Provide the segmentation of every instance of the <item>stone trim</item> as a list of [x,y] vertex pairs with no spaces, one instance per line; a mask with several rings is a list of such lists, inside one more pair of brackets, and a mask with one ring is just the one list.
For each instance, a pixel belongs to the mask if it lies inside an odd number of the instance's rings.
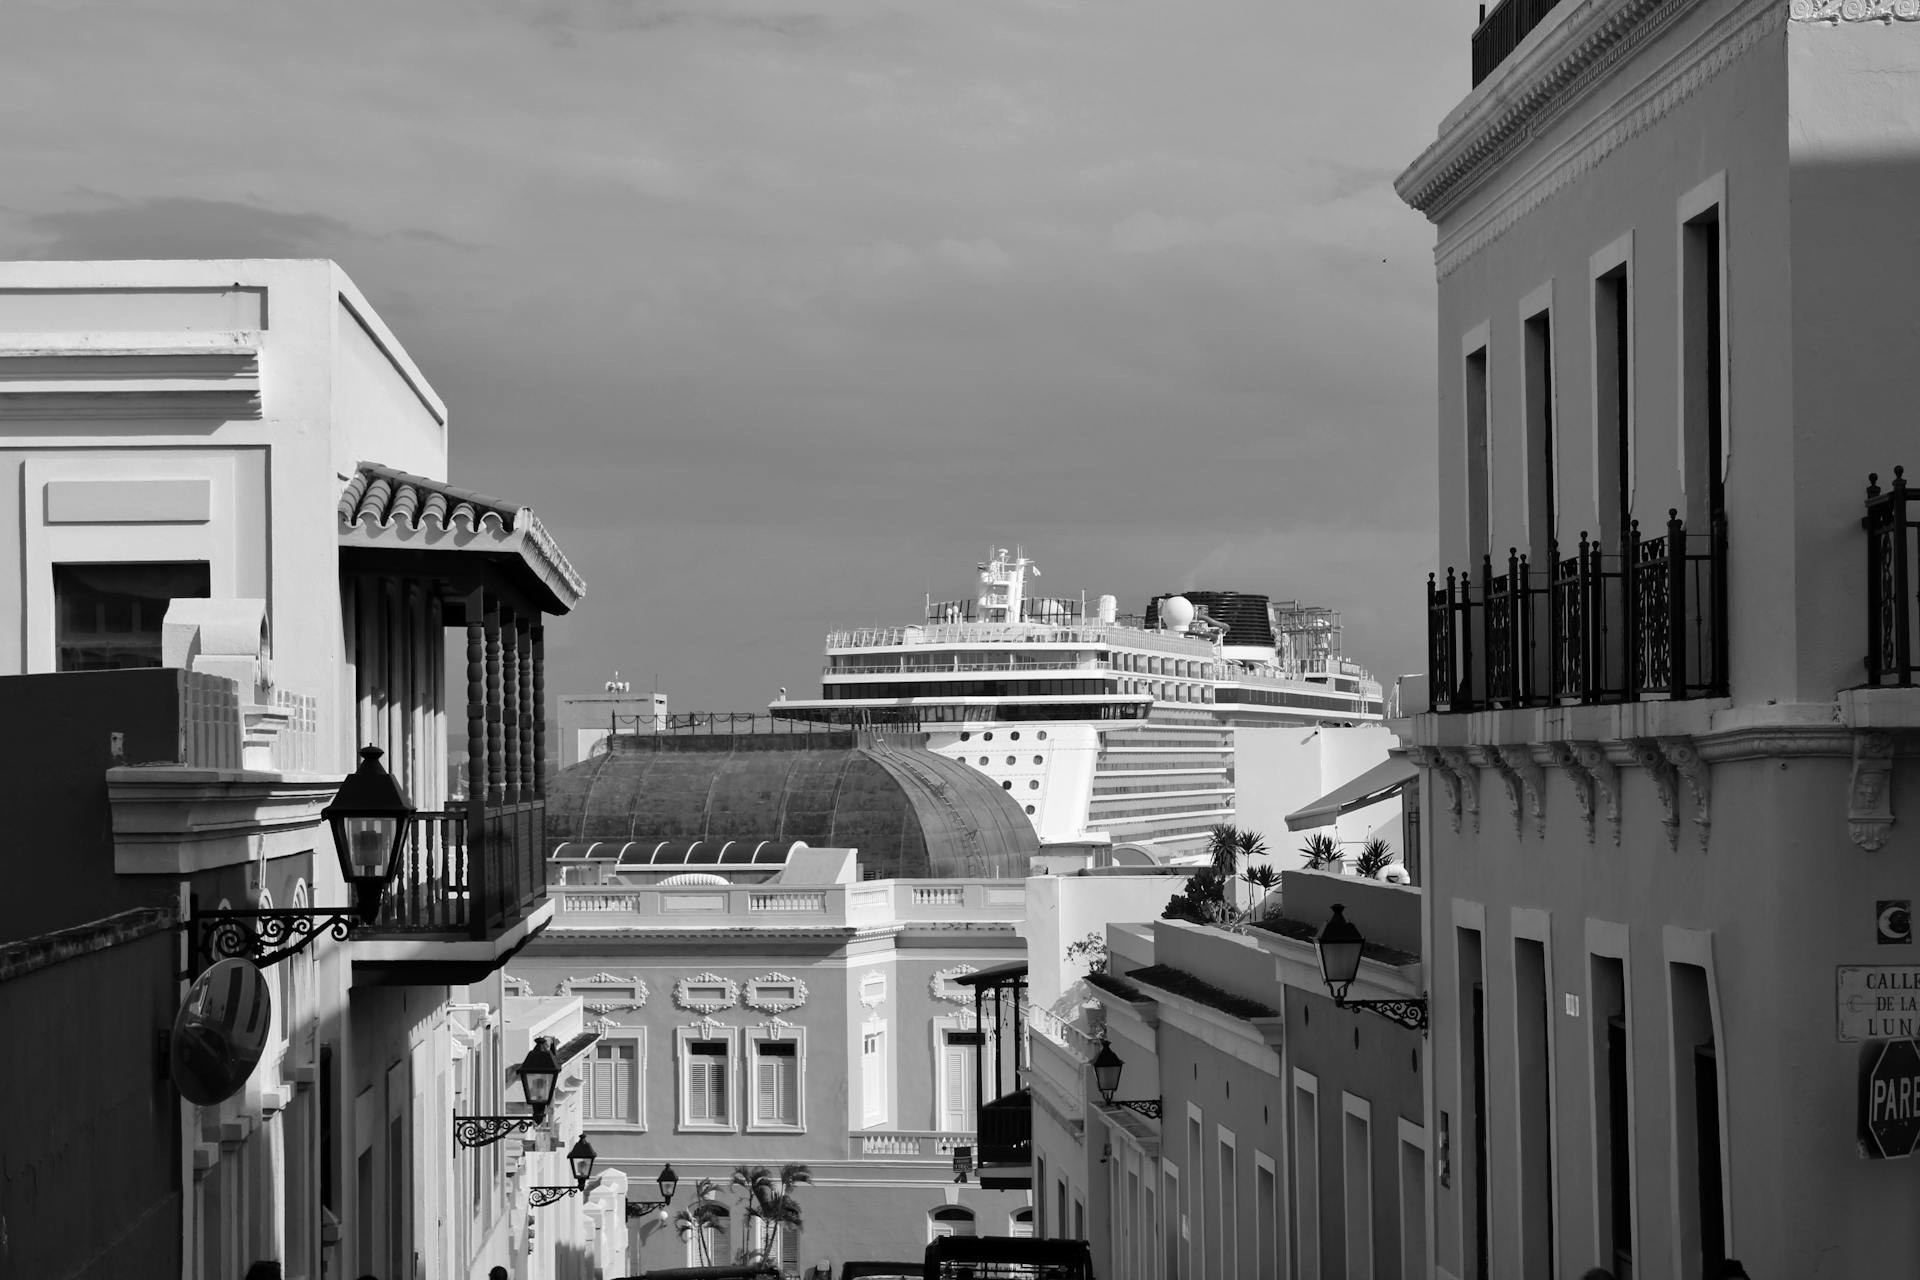
[[166,907],[133,908],[86,924],[0,945],[0,982],[10,981],[82,956],[108,950],[176,927],[175,913]]
[[1920,0],[1792,0],[1789,13],[1790,21],[1801,23],[1878,22],[1884,23],[1920,21]]

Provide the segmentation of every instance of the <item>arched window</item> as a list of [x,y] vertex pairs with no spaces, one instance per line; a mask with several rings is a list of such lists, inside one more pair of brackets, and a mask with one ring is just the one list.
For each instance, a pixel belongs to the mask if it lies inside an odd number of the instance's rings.
[[929,1239],[945,1236],[974,1236],[975,1232],[975,1216],[973,1210],[965,1207],[948,1205],[931,1211],[929,1215]]
[[1034,1209],[1029,1206],[1014,1211],[1010,1216],[1008,1233],[1010,1237],[1021,1238],[1032,1238],[1034,1234]]

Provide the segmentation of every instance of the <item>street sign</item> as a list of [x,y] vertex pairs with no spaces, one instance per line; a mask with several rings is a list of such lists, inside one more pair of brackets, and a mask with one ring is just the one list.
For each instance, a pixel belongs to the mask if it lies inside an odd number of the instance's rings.
[[1920,1037],[1920,966],[1838,966],[1836,988],[1837,1037],[1841,1042]]
[[1902,1158],[1911,1155],[1920,1136],[1920,1047],[1913,1039],[1897,1039],[1866,1053],[1871,1062],[1861,1081],[1861,1136],[1863,1152],[1871,1159]]

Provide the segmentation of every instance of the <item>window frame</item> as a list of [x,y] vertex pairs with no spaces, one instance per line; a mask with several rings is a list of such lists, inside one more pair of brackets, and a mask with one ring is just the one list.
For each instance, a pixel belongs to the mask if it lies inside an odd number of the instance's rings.
[[[739,1029],[708,1025],[675,1028],[676,1132],[734,1133],[740,1129],[737,1093],[740,1070]],[[697,1042],[720,1042],[726,1045],[726,1079],[720,1094],[727,1100],[728,1111],[725,1120],[693,1117],[690,1112],[691,1095],[690,1078],[693,1056],[690,1047]]]
[[[743,1044],[741,1055],[745,1068],[741,1073],[745,1097],[741,1111],[744,1121],[744,1131],[750,1133],[801,1133],[806,1131],[806,1062],[805,1029],[797,1027],[751,1027],[742,1029]],[[793,1121],[769,1120],[759,1115],[759,1064],[761,1046],[770,1044],[792,1045],[794,1064],[794,1117]]]
[[[892,1117],[892,1091],[890,1087],[890,1060],[888,1052],[888,1026],[885,1019],[868,1021],[860,1028],[861,1044],[860,1058],[861,1128],[868,1129],[886,1126]],[[869,1090],[867,1042],[870,1038],[878,1042],[874,1051],[877,1088]]]
[[[646,1082],[647,1060],[646,1032],[644,1028],[622,1028],[616,1031],[602,1033],[600,1037],[586,1052],[589,1057],[588,1074],[581,1091],[582,1123],[587,1128],[626,1132],[643,1132],[647,1130]],[[633,1120],[611,1119],[594,1115],[594,1074],[602,1047],[630,1046],[634,1049]]]

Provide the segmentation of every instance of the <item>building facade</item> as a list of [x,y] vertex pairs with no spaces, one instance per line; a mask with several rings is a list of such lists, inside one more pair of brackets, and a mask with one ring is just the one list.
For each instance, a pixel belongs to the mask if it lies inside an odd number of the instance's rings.
[[1900,981],[1912,942],[1899,925],[1915,888],[1901,814],[1912,801],[1909,538],[1905,499],[1892,482],[1920,378],[1900,339],[1915,320],[1901,226],[1920,174],[1920,28],[1909,5],[1819,0],[1607,0],[1532,6],[1507,0],[1474,35],[1475,85],[1397,186],[1437,227],[1441,574],[1428,587],[1432,709],[1407,725],[1431,798],[1426,878],[1433,1034],[1434,1271],[1445,1277],[1572,1275],[1597,1264],[1619,1275],[1696,1277],[1737,1256],[1756,1276],[1910,1271],[1920,1235],[1910,1207],[1920,1175],[1891,1134],[1874,1073],[1912,1027],[1854,1016],[1844,984]]
[[[500,965],[552,917],[542,875],[543,619],[571,611],[584,585],[530,511],[446,485],[447,410],[359,291],[331,262],[4,263],[0,279],[0,717],[10,728],[4,798],[18,816],[15,890],[0,911],[0,994],[35,1054],[5,1056],[0,1095],[41,1099],[19,1142],[5,1143],[0,1275],[173,1276],[228,1280],[257,1260],[279,1260],[287,1275],[477,1276],[513,1259],[506,1171],[496,1157],[455,1161],[452,1115],[503,1110]],[[321,812],[368,743],[421,811],[377,919],[343,939],[325,931],[283,959],[271,937],[254,949],[223,911],[328,910],[351,901]],[[260,1063],[236,1094],[199,1106],[177,1093],[164,1038],[192,978],[234,941],[263,967],[272,1019]],[[447,716],[468,720],[470,801],[447,807]],[[464,628],[469,661],[462,681],[443,661],[446,627]]]

